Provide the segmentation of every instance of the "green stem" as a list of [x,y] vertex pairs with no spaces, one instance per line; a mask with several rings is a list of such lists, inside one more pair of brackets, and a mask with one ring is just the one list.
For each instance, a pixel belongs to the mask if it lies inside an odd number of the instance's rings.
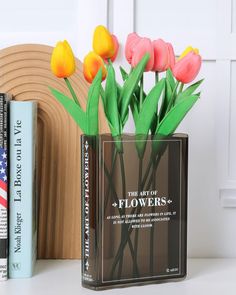
[[68,78],[64,78],[64,79],[69,90],[72,96],[72,97],[76,104],[80,106],[78,99],[70,82]]
[[155,83],[157,84],[159,80],[159,72],[156,71],[155,74]]
[[[154,236],[155,230],[154,232],[155,224],[154,222],[150,230],[150,259],[149,263],[150,267],[150,274],[153,274],[154,266]],[[152,180],[152,189],[155,190],[156,182],[156,171],[157,167],[156,162],[153,163]],[[152,213],[155,213],[155,207],[152,207]]]
[[[151,133],[153,136],[158,126],[159,122],[158,106],[157,104],[157,109],[154,116],[152,124],[154,124],[155,127],[153,128],[151,128]],[[159,81],[159,72],[156,71],[155,74],[155,83],[156,85]]]
[[179,82],[177,81],[172,93],[171,98],[166,111],[166,114],[169,112],[173,104],[175,97],[176,92],[179,84]]
[[140,112],[142,107],[143,101],[143,74],[140,80],[140,90],[139,105],[139,110]]
[[[134,245],[134,251],[136,264],[133,265],[133,277],[136,277],[137,275],[137,271],[135,267],[137,264],[138,266],[138,259],[137,261],[138,255],[138,249],[139,233],[139,229],[136,228],[135,230]],[[142,189],[142,174],[143,160],[141,157],[139,160],[139,170],[138,187],[138,197],[140,197],[140,193]]]
[[145,174],[142,181],[142,186],[143,188],[145,184],[147,179],[150,172],[150,169],[152,165],[152,158],[150,158],[149,163],[146,170]]
[[184,83],[181,82],[178,94],[179,94],[183,91]]
[[107,190],[105,196],[105,208],[104,210],[106,211],[107,206],[110,194],[111,188],[111,182],[113,182],[113,176],[115,169],[114,170],[116,161],[117,154],[117,150],[115,147],[114,152],[114,153],[112,161],[111,171],[109,180],[109,184],[107,188]]
[[[106,166],[104,162],[103,161],[104,165],[104,170],[105,174],[108,179],[112,192],[112,198],[114,202],[119,203],[119,200],[117,195],[116,192],[112,179],[107,167]],[[135,262],[134,258],[135,254],[134,256],[134,251],[131,240],[130,241],[130,236],[128,236],[128,241],[131,254],[134,264]],[[122,213],[123,215],[123,213],[120,208],[117,208],[121,217]]]
[[[123,153],[119,153],[120,165],[121,170],[122,186],[122,198],[126,199],[126,184],[125,169],[124,162]],[[118,279],[122,278],[121,277],[123,264],[124,254],[124,248],[123,251],[122,251],[119,263],[118,272]],[[122,224],[121,235],[121,240],[123,240],[125,233],[125,224]],[[122,213],[122,215],[125,215],[125,208],[123,208]],[[134,254],[135,256],[135,253]]]

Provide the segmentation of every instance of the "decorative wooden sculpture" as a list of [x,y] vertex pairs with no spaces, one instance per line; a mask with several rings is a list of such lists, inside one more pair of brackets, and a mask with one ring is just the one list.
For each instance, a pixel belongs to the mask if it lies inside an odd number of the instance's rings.
[[[52,96],[48,88],[49,85],[70,96],[64,81],[53,76],[50,70],[50,60],[52,47],[41,45],[19,45],[0,50],[0,91],[12,93],[15,100],[37,100],[39,112],[38,119],[38,158],[37,162],[39,209],[38,244],[38,258],[80,258],[81,252],[80,213],[80,201],[81,197],[80,178],[81,161],[80,156],[80,137],[81,131],[61,105]],[[71,79],[74,88],[80,100],[82,107],[84,107],[88,89],[88,85],[85,81],[82,72],[82,63],[77,59],[77,71]],[[100,110],[100,123],[102,132],[108,131],[103,112]]]

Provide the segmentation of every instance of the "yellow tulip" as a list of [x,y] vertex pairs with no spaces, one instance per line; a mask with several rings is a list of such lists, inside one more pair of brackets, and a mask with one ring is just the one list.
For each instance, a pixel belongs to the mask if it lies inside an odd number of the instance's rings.
[[105,67],[103,59],[97,54],[96,53],[91,51],[85,56],[83,66],[83,71],[85,79],[90,83],[92,83],[92,82],[100,68],[102,69],[102,79],[103,81],[106,77],[107,72]]
[[115,47],[113,39],[111,34],[110,33],[104,26],[100,25],[95,28],[95,29],[93,37],[93,49],[95,53],[96,53],[104,59],[108,59],[112,57],[114,55],[115,51]]
[[182,53],[178,59],[179,60],[180,60],[190,52],[193,52],[198,55],[199,54],[199,50],[196,48],[191,47],[193,46],[188,46]]
[[65,39],[63,42],[61,41],[58,42],[52,53],[51,60],[51,69],[54,75],[58,77],[59,78],[66,78],[72,75],[75,71],[76,66],[75,65],[75,60],[74,55],[71,48],[69,44]]

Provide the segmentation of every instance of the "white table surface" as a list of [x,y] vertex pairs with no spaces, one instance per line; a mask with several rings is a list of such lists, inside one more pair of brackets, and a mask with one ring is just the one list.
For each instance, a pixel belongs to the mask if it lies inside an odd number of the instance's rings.
[[10,280],[0,283],[0,295],[75,295],[104,294],[122,294],[149,295],[153,294],[174,295],[203,295],[207,294],[214,295],[236,295],[236,259],[188,259],[188,277],[183,281],[175,283],[169,283],[132,287],[98,292],[85,289],[81,287],[81,265],[79,260],[41,260],[37,262],[36,268],[36,272],[33,278],[29,279],[22,279]]

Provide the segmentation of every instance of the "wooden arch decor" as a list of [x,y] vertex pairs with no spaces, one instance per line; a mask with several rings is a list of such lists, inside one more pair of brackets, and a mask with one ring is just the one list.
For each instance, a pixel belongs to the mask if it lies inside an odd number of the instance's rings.
[[[53,97],[50,93],[48,87],[49,85],[70,96],[63,79],[59,79],[53,76],[50,70],[50,59],[52,47],[43,45],[18,45],[7,48],[0,51],[0,91],[12,93],[15,100],[36,100],[38,103],[38,154],[37,161],[39,208],[38,247],[38,258],[80,258],[81,253],[80,214],[80,201],[81,197],[80,182],[80,137],[81,131],[75,123],[63,108]],[[89,85],[85,81],[83,77],[81,61],[77,60],[77,72],[71,78],[72,84],[80,100],[81,105],[84,109]],[[100,108],[100,128],[102,132],[106,132],[107,128],[104,115]]]

